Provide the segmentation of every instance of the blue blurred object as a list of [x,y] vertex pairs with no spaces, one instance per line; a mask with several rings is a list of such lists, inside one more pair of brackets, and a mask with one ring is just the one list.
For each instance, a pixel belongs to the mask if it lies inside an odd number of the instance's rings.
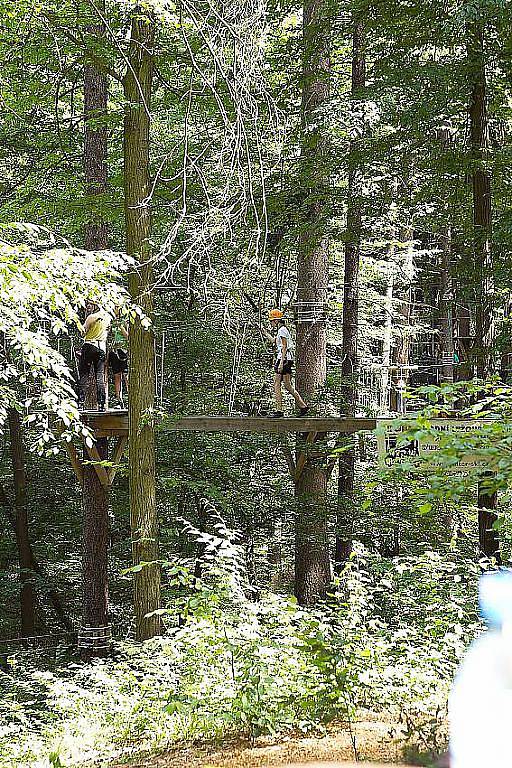
[[480,611],[482,616],[488,623],[491,628],[501,628],[504,623],[508,622],[512,622],[512,569],[504,568],[497,571],[489,572],[481,576],[479,584],[479,597]]
[[467,651],[456,675],[449,702],[450,729],[450,768],[512,768],[511,730],[512,718],[512,569],[504,568],[482,575],[479,584],[479,599],[481,615],[489,623],[489,629],[478,636]]

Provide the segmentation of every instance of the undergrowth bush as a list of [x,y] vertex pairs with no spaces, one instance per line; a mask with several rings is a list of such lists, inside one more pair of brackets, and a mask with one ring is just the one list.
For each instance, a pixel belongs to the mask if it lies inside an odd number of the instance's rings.
[[244,597],[240,582],[226,577],[218,563],[191,595],[186,624],[142,645],[117,644],[113,659],[89,665],[74,665],[50,673],[15,666],[0,678],[0,766],[73,766],[94,758],[113,759],[136,751],[161,749],[181,741],[216,739],[232,734],[254,738],[261,734],[320,730],[333,719],[351,723],[367,709],[380,714],[404,739],[410,739],[426,751],[440,749],[444,738],[443,723],[449,686],[458,660],[478,627],[474,613],[465,609],[475,588],[477,574],[470,561],[457,563],[427,552],[421,558],[386,560],[359,550],[348,565],[328,603],[313,611],[304,610],[287,598],[269,594],[256,602]]

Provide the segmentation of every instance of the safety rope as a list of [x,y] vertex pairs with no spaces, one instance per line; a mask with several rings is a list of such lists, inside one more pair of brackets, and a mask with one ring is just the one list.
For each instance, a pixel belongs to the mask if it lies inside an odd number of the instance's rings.
[[67,638],[73,641],[73,645],[77,640],[77,631],[68,631],[59,633],[35,635],[16,637],[4,639],[0,639],[0,646],[5,646],[15,644],[26,644],[28,645],[42,643],[41,641],[62,639],[63,638]]
[[234,348],[232,370],[228,407],[228,412],[231,416],[233,410],[235,401],[241,362],[243,354],[243,350],[245,345],[245,340],[248,322],[245,322],[241,334],[237,332]]

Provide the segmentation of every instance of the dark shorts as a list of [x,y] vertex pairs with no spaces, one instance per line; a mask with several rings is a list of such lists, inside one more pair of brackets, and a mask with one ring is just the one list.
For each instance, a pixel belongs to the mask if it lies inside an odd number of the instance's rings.
[[[290,375],[292,374],[293,366],[293,360],[289,360],[284,363],[282,372],[280,375],[284,376],[285,375]],[[274,366],[274,371],[279,374],[280,361],[276,361],[275,365]]]
[[128,372],[128,356],[126,351],[121,349],[114,349],[109,352],[108,359],[108,363],[109,367],[114,375]]

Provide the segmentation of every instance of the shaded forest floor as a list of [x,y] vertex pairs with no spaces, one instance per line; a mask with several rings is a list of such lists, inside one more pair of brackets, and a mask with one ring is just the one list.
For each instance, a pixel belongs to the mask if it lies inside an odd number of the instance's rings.
[[404,743],[390,735],[391,724],[380,722],[362,722],[354,726],[358,763],[354,762],[354,750],[349,729],[333,728],[324,736],[301,738],[290,738],[273,741],[268,738],[257,739],[254,745],[237,740],[228,743],[199,746],[183,746],[156,756],[137,757],[130,761],[116,764],[115,768],[262,768],[306,766],[310,768],[333,768],[338,765],[344,768],[377,768],[377,763],[404,767]]

